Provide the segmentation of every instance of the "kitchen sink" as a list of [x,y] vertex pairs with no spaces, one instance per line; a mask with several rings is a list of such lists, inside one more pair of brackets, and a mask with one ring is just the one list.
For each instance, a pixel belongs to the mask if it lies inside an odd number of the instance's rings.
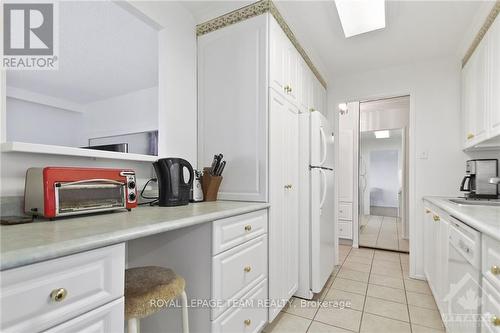
[[486,200],[488,199],[472,199],[459,198],[455,199],[449,199],[447,200],[455,204],[462,205],[485,206],[491,206],[500,207],[500,200],[496,199]]

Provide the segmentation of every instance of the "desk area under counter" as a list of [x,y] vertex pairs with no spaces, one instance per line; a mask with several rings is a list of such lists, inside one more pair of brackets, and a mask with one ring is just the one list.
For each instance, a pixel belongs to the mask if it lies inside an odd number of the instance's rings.
[[[268,228],[267,203],[218,201],[192,204],[185,206],[167,208],[153,207],[141,207],[129,212],[119,212],[0,227],[1,306],[2,310],[1,331],[6,332],[44,331],[63,332],[80,330],[98,325],[106,332],[124,332],[124,268],[152,265],[169,267],[185,279],[189,306],[190,332],[221,332],[226,331],[259,332],[267,322],[267,308],[245,308],[231,307],[223,301],[253,299],[264,300],[268,298],[267,232]],[[140,322],[142,332],[175,331],[181,331],[180,307],[169,307]]]

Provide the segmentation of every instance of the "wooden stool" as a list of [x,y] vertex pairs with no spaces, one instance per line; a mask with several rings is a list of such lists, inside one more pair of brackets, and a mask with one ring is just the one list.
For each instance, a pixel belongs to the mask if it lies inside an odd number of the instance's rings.
[[[139,327],[140,319],[144,318],[157,312],[162,309],[156,303],[157,300],[167,302],[180,296],[182,304],[182,321],[183,333],[189,333],[188,322],[187,297],[185,291],[185,282],[183,278],[175,274],[175,272],[168,268],[153,266],[147,266],[143,267],[131,268],[125,271],[125,318],[128,322],[128,333],[134,333],[139,332]],[[165,302],[163,305],[169,304]]]

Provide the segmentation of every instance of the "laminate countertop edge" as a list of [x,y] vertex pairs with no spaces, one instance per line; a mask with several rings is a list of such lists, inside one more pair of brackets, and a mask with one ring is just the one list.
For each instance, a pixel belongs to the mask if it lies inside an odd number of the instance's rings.
[[489,206],[465,205],[460,205],[452,203],[448,201],[452,197],[444,197],[426,196],[422,199],[441,209],[451,216],[457,219],[484,234],[500,242],[500,207]]
[[11,226],[0,226],[0,267],[1,271],[78,253],[153,235],[184,228],[200,224],[269,208],[269,203],[224,201],[191,204],[187,206],[171,207],[141,207],[128,212],[122,212],[67,218],[59,220],[38,222]]

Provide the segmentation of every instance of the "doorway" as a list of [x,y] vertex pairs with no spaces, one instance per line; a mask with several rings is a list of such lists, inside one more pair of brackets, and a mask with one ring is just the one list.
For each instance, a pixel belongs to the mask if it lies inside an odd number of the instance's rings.
[[361,102],[359,112],[359,129],[358,196],[359,246],[405,252],[409,252],[408,203],[408,126],[410,103],[409,96],[398,97],[372,101]]

